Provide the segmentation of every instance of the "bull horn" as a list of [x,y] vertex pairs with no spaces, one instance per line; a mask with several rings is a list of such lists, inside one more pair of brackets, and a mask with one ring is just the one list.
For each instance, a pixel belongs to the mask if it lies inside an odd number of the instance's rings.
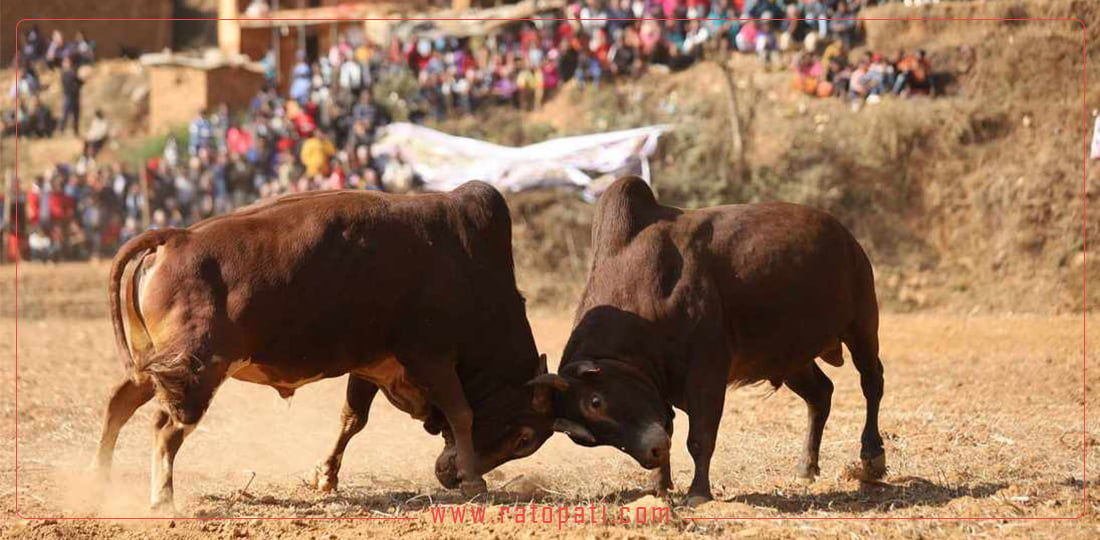
[[594,362],[590,360],[585,360],[571,365],[570,368],[577,373],[578,376],[583,377],[593,377],[600,374],[602,372],[602,368]]
[[539,355],[539,359],[538,368],[536,375],[540,375],[548,373],[547,357],[544,353]]
[[564,391],[569,388],[569,384],[566,379],[556,374],[550,373],[543,373],[526,383],[527,386],[534,386],[547,385],[558,391]]
[[589,430],[578,423],[564,418],[556,418],[553,425],[553,430],[557,432],[561,432],[566,434],[575,442],[579,444],[592,446],[596,445],[596,440]]

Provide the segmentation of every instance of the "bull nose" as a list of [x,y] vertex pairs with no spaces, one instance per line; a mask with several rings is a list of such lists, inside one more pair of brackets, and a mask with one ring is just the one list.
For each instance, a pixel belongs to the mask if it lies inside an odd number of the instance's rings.
[[641,438],[639,447],[637,447],[640,451],[637,459],[645,468],[655,468],[668,462],[671,442],[667,433],[659,424],[654,424],[645,430]]

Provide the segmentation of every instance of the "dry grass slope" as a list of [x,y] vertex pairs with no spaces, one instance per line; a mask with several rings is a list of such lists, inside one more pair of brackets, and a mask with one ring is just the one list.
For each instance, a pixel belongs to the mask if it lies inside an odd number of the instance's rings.
[[[676,130],[665,138],[653,174],[662,201],[685,207],[784,199],[825,208],[847,224],[870,252],[878,274],[880,300],[893,310],[939,309],[963,313],[995,311],[1069,313],[1081,310],[1084,248],[1082,191],[1093,202],[1100,191],[1095,172],[1082,184],[1084,135],[1091,134],[1091,115],[1085,123],[1082,97],[1083,63],[1081,25],[1061,22],[918,22],[868,21],[869,46],[877,50],[927,48],[935,65],[950,79],[951,95],[936,99],[888,100],[855,113],[841,101],[810,99],[789,92],[787,71],[763,71],[751,58],[737,57],[731,62],[746,142],[749,175],[734,175],[729,138],[728,111],[720,69],[712,63],[595,93],[580,93],[567,86],[541,112],[490,116],[444,124],[442,128],[519,145],[552,136],[671,122]],[[572,268],[584,268],[591,208],[574,203],[568,194],[513,195],[512,206],[522,217],[516,234],[518,263],[526,288],[542,292],[535,297],[574,297],[584,277]],[[1100,47],[1100,7],[1086,2],[1043,2],[947,3],[920,9],[891,6],[868,11],[868,17],[1049,18],[1082,16],[1089,25],[1091,53]],[[1100,103],[1100,92],[1092,86],[1088,102]],[[1100,278],[1092,273],[1090,291],[1100,291]],[[1087,224],[1091,236],[1100,231],[1093,216]]]

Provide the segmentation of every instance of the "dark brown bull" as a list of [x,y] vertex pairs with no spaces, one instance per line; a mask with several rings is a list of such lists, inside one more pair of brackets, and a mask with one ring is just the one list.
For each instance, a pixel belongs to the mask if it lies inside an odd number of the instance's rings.
[[876,420],[883,391],[883,371],[878,355],[878,312],[872,268],[861,246],[839,222],[823,212],[795,204],[770,203],[687,210],[658,205],[648,185],[638,178],[619,179],[599,200],[593,227],[594,262],[558,374],[544,375],[539,380],[555,386],[556,429],[566,431],[579,445],[615,445],[647,468],[659,468],[658,491],[672,488],[668,458],[674,405],[689,415],[688,447],[696,469],[687,499],[691,504],[710,499],[709,465],[715,444],[727,386],[767,381],[776,387],[784,384],[805,400],[809,413],[809,431],[797,473],[810,479],[819,474],[818,457],[822,433],[830,410],[833,384],[813,360],[819,357],[836,366],[842,363],[841,342],[846,344],[859,371],[867,406],[861,453],[866,475],[879,479],[885,472],[884,451]]
[[110,279],[112,319],[127,377],[115,389],[107,409],[96,462],[101,475],[108,476],[118,432],[138,407],[156,396],[162,408],[156,414],[151,503],[155,506],[172,504],[172,461],[184,438],[199,422],[219,385],[229,377],[274,387],[285,398],[310,381],[350,374],[341,431],[330,456],[317,467],[316,482],[323,489],[335,488],[345,445],[366,423],[371,402],[379,389],[397,407],[423,422],[430,432],[443,433],[447,443],[436,465],[436,475],[446,487],[460,486],[467,495],[485,491],[482,474],[506,461],[532,454],[552,433],[551,398],[548,387],[525,384],[547,369],[538,355],[513,273],[510,215],[502,197],[488,184],[473,181],[448,194],[400,196],[359,192],[323,192],[283,197],[185,228],[150,231],[125,244],[113,263]]

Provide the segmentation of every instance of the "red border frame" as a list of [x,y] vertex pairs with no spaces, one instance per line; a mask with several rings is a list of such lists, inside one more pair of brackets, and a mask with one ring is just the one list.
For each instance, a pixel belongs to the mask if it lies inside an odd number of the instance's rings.
[[[936,520],[951,521],[974,520],[1075,520],[1083,518],[1088,512],[1088,486],[1087,463],[1088,442],[1087,419],[1087,231],[1087,203],[1088,169],[1090,140],[1087,94],[1087,24],[1076,18],[857,18],[827,20],[885,21],[982,21],[1077,22],[1082,28],[1083,80],[1083,117],[1082,248],[1084,256],[1082,264],[1082,352],[1083,358],[1082,399],[1083,403],[1082,448],[1083,467],[1082,486],[1082,513],[1076,516],[1048,516],[1025,517],[1020,516],[954,517],[831,516],[713,517],[683,516],[690,520],[896,520]],[[246,516],[238,517],[156,517],[25,517],[19,512],[18,365],[18,275],[19,261],[18,257],[15,262],[15,387],[15,515],[26,520],[274,520],[420,520],[415,516],[283,517]],[[15,24],[16,57],[15,82],[19,80],[19,27],[23,22],[46,21],[132,22],[141,21],[254,21],[258,20],[294,22],[307,21],[392,21],[396,22],[441,20],[452,21],[478,20],[493,21],[534,21],[534,18],[414,18],[286,18],[137,18],[133,19],[89,18],[66,19],[52,18],[22,19]],[[14,178],[18,179],[18,156],[19,138],[16,126]],[[543,21],[566,21],[574,18],[537,18]],[[707,19],[679,19],[666,18],[657,20],[711,20]],[[586,19],[587,20],[642,20],[638,19],[604,19]],[[15,106],[19,107],[19,93],[16,91]],[[18,236],[18,218],[14,230]]]

